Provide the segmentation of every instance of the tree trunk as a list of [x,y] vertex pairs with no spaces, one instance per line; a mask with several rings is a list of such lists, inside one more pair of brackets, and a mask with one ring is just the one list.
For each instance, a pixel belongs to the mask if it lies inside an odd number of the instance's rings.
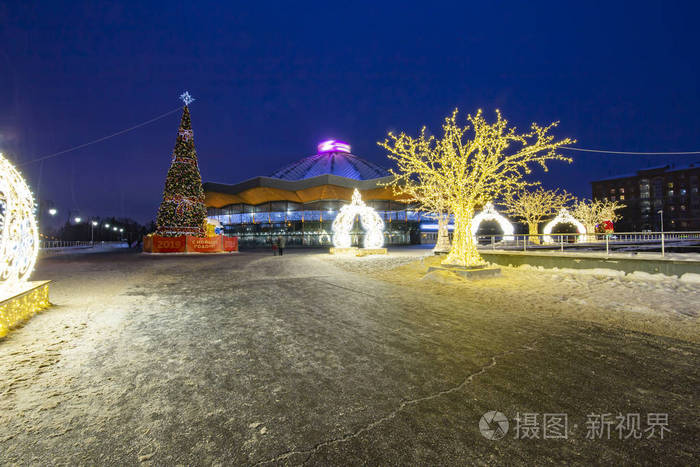
[[449,236],[448,223],[449,225],[449,215],[441,215],[438,219],[438,228],[437,241],[435,246],[433,250],[434,253],[449,253],[451,246]]
[[528,224],[528,229],[530,237],[529,236],[530,243],[536,244],[540,244],[540,237],[536,234],[538,234],[538,224],[536,223],[530,223],[532,224]]
[[449,253],[442,264],[464,266],[482,266],[486,264],[482,257],[478,253],[475,239],[472,233],[472,226],[473,210],[469,209],[455,211],[455,223],[452,246]]

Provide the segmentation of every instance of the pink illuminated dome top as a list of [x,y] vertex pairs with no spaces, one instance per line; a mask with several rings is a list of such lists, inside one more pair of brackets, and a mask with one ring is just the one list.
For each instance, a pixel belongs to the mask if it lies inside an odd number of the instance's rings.
[[288,180],[300,180],[328,174],[359,180],[367,180],[386,177],[390,175],[389,171],[380,166],[350,153],[351,147],[348,143],[338,140],[326,140],[317,145],[317,154],[310,156],[293,163],[274,172],[270,177]]
[[317,147],[319,155],[320,154],[331,152],[350,153],[351,149],[350,145],[345,142],[337,140],[327,140],[319,143]]

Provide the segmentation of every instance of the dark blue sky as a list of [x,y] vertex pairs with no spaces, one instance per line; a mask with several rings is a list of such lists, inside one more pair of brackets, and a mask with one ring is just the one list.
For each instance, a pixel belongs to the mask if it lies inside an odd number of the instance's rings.
[[[198,99],[192,106],[192,122],[204,181],[232,182],[269,173],[287,163],[313,153],[317,142],[328,137],[350,141],[354,153],[386,166],[388,162],[376,143],[390,130],[416,132],[423,123],[437,130],[442,120],[455,106],[466,112],[482,108],[489,114],[497,107],[517,126],[561,120],[557,135],[577,138],[577,146],[637,151],[699,150],[700,107],[697,20],[700,7],[697,2],[419,2],[341,2],[234,2],[134,2],[129,6],[91,2],[30,2],[13,0],[0,5],[0,151],[19,164],[120,130],[177,107],[180,92],[187,89]],[[143,221],[155,218],[180,116],[176,114],[125,135],[46,161],[21,166],[40,197],[53,200],[65,215],[70,208],[86,215],[125,215]],[[561,186],[581,196],[590,196],[590,180],[658,163],[697,161],[700,157],[654,157],[604,156],[576,153],[573,165],[555,164],[543,180],[548,187]]]

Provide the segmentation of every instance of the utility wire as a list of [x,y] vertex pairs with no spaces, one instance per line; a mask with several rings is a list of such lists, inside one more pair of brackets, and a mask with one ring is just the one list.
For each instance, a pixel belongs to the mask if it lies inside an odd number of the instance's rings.
[[42,157],[18,164],[16,165],[24,165],[41,161],[48,159],[79,149],[89,146],[96,143],[101,142],[136,129],[154,122],[181,110],[184,106],[179,106],[179,107],[156,117],[131,127],[86,143]]
[[[149,124],[181,110],[184,106],[180,106],[172,110],[163,114],[146,121],[104,137],[73,147],[45,156],[35,159],[17,164],[18,165],[24,165],[42,161],[70,152],[98,143],[131,131]],[[680,152],[642,152],[620,151],[579,148],[574,147],[562,146],[561,149],[583,152],[607,154],[628,155],[700,155],[700,151]]]
[[566,149],[575,151],[595,153],[615,154],[624,155],[700,155],[700,151],[680,152],[640,152],[620,151],[606,150],[588,149],[571,147],[561,146],[561,149]]

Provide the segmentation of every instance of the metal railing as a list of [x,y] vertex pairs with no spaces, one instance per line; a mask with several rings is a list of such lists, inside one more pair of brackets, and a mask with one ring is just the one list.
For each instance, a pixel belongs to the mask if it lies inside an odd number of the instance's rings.
[[529,234],[519,234],[508,236],[502,235],[480,235],[476,237],[480,248],[496,250],[520,250],[524,251],[533,250],[588,251],[605,251],[607,256],[612,252],[659,252],[661,256],[665,256],[667,248],[671,247],[675,250],[700,250],[700,231],[689,231],[675,232],[620,232],[587,234],[575,233]]

